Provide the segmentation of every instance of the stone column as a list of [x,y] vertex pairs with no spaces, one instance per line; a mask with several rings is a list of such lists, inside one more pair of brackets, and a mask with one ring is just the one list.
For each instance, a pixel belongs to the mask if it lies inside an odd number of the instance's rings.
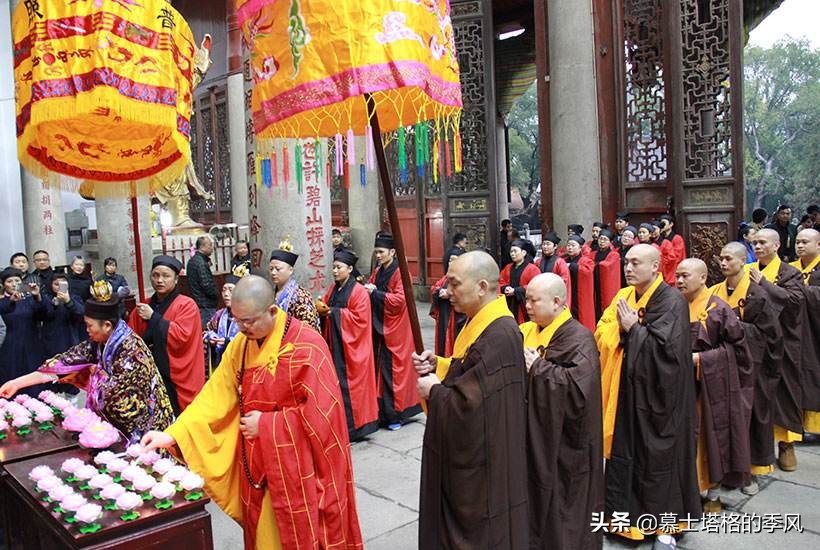
[[11,8],[9,0],[0,0],[0,36],[6,37],[0,42],[0,217],[4,224],[3,239],[0,239],[0,258],[4,262],[15,252],[26,250],[25,241],[20,166],[17,159],[16,120],[16,112],[14,90],[13,61],[11,34]]
[[[370,262],[372,255],[375,234],[380,230],[379,194],[380,184],[378,171],[369,171],[366,175],[366,185],[352,184],[349,190],[348,213],[353,248],[360,259],[357,267],[364,275],[369,275]],[[364,151],[365,143],[364,138],[357,138],[356,151]]]
[[[132,291],[138,293],[136,242],[132,217],[131,198],[104,198],[95,199],[95,208],[97,221],[98,247],[100,263],[96,272],[102,274],[104,258],[113,257],[118,261],[118,272],[126,278]],[[146,295],[150,296],[153,292],[150,285],[150,269],[152,258],[150,223],[150,199],[146,196],[137,198],[137,205],[144,284]]]
[[231,74],[227,79],[228,136],[229,137],[230,171],[231,175],[232,221],[239,225],[247,225],[249,221],[248,203],[248,176],[246,168],[245,108],[245,92],[242,74]]
[[[22,176],[23,213],[26,241],[26,249],[32,253],[40,249],[48,251],[51,259],[51,266],[66,264],[67,233],[62,206],[61,190],[58,185],[52,185],[35,177],[26,170],[21,168]],[[49,177],[56,179],[60,177],[55,174]]]
[[552,168],[554,224],[557,231],[564,236],[568,223],[580,223],[587,228],[602,217],[598,118],[595,77],[592,4],[590,0],[567,2],[559,0],[548,0],[549,17],[550,91]]
[[509,218],[509,208],[507,191],[509,182],[509,175],[507,172],[507,155],[508,155],[506,142],[507,138],[503,117],[497,117],[496,132],[496,146],[497,152],[496,156],[497,180],[496,190],[497,204],[497,218],[499,221],[499,226],[501,220]]

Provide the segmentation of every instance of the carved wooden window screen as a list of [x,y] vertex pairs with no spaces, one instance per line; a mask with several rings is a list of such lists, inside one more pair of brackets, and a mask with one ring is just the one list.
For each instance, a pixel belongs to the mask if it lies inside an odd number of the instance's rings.
[[190,208],[192,217],[201,223],[226,223],[231,221],[231,199],[230,156],[228,126],[228,109],[226,97],[226,82],[223,78],[199,94],[195,102],[195,113],[192,119],[191,153],[195,171],[203,187],[215,196],[211,201],[200,198],[192,200]]

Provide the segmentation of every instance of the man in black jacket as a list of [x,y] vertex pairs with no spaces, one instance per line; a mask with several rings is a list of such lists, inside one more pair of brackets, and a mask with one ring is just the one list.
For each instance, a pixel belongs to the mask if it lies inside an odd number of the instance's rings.
[[781,246],[778,250],[778,254],[781,259],[786,262],[791,262],[796,260],[795,244],[797,232],[797,226],[791,223],[792,211],[791,207],[784,204],[780,204],[775,214],[773,222],[764,227],[767,229],[773,229],[779,234]]
[[203,235],[196,240],[196,252],[186,265],[186,275],[188,280],[191,298],[195,301],[200,311],[202,326],[206,325],[215,312],[219,294],[210,267],[211,259],[214,247],[213,242],[209,236]]

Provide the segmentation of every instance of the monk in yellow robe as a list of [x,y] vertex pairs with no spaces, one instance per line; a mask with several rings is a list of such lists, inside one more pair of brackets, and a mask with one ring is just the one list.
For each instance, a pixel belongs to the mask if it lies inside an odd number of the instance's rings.
[[328,347],[317,331],[276,307],[272,286],[261,277],[247,276],[236,285],[232,298],[232,312],[241,331],[227,347],[219,366],[201,392],[172,425],[163,432],[148,432],[141,442],[147,449],[178,447],[190,468],[205,479],[207,492],[224,511],[243,526],[245,549],[336,548],[349,550],[363,548],[355,502],[352,469],[344,407],[338,381]]
[[798,260],[790,264],[801,272],[804,285],[803,289],[806,302],[806,317],[803,323],[803,354],[803,411],[804,419],[803,426],[805,432],[820,433],[820,232],[812,228],[799,231],[795,243]]
[[754,251],[758,261],[748,265],[751,280],[764,290],[768,300],[779,313],[779,320],[782,330],[784,350],[783,359],[780,365],[780,375],[773,399],[774,438],[778,445],[778,466],[785,471],[794,471],[798,467],[793,443],[802,440],[803,422],[803,359],[801,338],[806,311],[801,272],[794,267],[782,261],[777,252],[781,245],[779,233],[772,229],[762,229],[755,234],[752,241]]
[[628,529],[614,531],[632,540],[642,540],[647,534],[657,534],[654,547],[671,550],[676,544],[669,532],[648,532],[640,530],[633,522],[647,513],[660,520],[662,514],[674,514],[677,518],[699,517],[702,511],[698,493],[695,459],[695,387],[691,354],[688,304],[679,292],[665,283],[660,272],[660,252],[650,244],[632,246],[625,259],[624,273],[629,286],[619,291],[597,325],[595,337],[601,356],[605,468],[605,515],[611,519],[616,512],[627,513],[631,523]]
[[681,261],[676,270],[676,286],[689,303],[690,334],[697,389],[697,467],[699,486],[704,502],[704,513],[720,513],[721,505],[717,489],[721,485],[743,489],[751,480],[749,433],[754,394],[754,368],[742,324],[728,304],[707,289],[706,284],[708,273],[706,264],[699,258],[689,258]]
[[504,298],[497,296],[499,270],[491,255],[481,251],[472,251],[460,256],[449,265],[448,278],[452,305],[457,312],[465,314],[468,321],[455,340],[452,358],[438,357],[431,351],[411,355],[415,369],[420,376],[417,385],[419,396],[427,400],[428,414],[423,443],[419,522],[419,550],[436,550],[472,548],[528,549],[527,510],[527,463],[525,447],[526,414],[525,395],[526,375],[521,334]]
[[567,288],[561,277],[553,273],[542,273],[531,280],[526,290],[526,310],[531,321],[520,326],[524,338],[524,354],[529,376],[527,399],[527,435],[530,548],[552,548],[556,550],[596,550],[602,547],[602,531],[589,528],[592,515],[603,510],[602,418],[599,355],[592,333],[572,316],[567,304]]

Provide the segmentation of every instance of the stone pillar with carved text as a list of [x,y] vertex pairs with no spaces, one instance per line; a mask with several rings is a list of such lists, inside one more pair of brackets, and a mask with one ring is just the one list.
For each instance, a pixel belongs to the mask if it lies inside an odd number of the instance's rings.
[[22,180],[23,214],[25,230],[26,246],[30,257],[37,250],[46,250],[50,256],[52,266],[66,264],[66,245],[67,237],[65,221],[62,205],[61,191],[58,185],[52,185],[47,181],[40,180],[21,167]]
[[95,207],[97,223],[99,262],[95,267],[95,273],[100,274],[104,271],[103,260],[110,256],[117,260],[118,272],[125,277],[129,284],[129,288],[136,294],[138,290],[137,263],[137,254],[135,232],[139,232],[143,279],[147,296],[153,294],[150,285],[150,269],[153,256],[150,223],[150,198],[146,196],[137,198],[138,227],[133,226],[132,203],[130,197],[108,198],[102,197],[95,199]]

